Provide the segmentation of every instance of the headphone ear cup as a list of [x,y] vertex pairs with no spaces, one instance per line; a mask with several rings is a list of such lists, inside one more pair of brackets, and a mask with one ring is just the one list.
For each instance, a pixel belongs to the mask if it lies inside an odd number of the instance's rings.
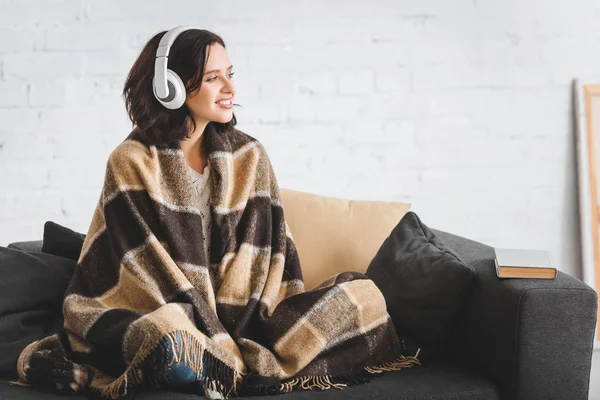
[[[168,96],[162,99],[157,96],[155,88],[154,90],[154,94],[158,101],[165,107],[169,109],[177,109],[181,107],[185,103],[186,97],[186,91],[185,86],[181,79],[173,70],[167,69],[167,78]],[[154,89],[156,86],[154,84]]]

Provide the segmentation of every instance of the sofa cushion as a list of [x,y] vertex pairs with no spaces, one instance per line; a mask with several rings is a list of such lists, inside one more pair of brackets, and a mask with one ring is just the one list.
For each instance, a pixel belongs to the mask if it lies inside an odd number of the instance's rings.
[[43,240],[33,240],[31,241],[23,241],[15,242],[8,244],[7,248],[15,249],[25,251],[36,251],[40,252],[43,245]]
[[282,188],[280,192],[283,204],[285,218],[294,239],[298,252],[306,290],[310,290],[331,276],[339,272],[351,271],[364,272],[384,240],[398,222],[410,209],[411,203],[374,201],[358,201],[324,196]]
[[0,246],[0,355],[0,373],[9,373],[16,374],[15,366],[18,356],[24,347],[35,340],[41,339],[49,333],[57,331],[62,325],[62,307],[63,297],[76,265],[76,261],[66,258],[40,252],[19,250]]
[[78,260],[86,235],[72,230],[52,221],[47,221],[44,225],[43,241],[42,250],[43,252],[60,256],[76,260]]
[[410,341],[415,341],[423,350],[423,357],[433,357],[441,348],[457,316],[474,276],[474,270],[460,259],[458,255],[444,244],[419,218],[416,213],[410,211],[402,219],[384,242],[367,269],[366,275],[375,282],[384,295],[389,313],[400,336],[404,336]]
[[[253,396],[248,398],[259,400],[337,399],[341,400],[358,399],[430,400],[500,400],[497,388],[488,380],[464,368],[446,361],[435,361],[428,364],[398,371],[387,372],[379,377],[373,378],[370,382],[358,385],[345,387],[341,390],[332,388],[322,392],[318,390],[308,391],[296,391],[291,393],[273,396]],[[57,395],[44,393],[35,388],[11,386],[4,380],[0,380],[0,398],[27,400],[61,399]],[[154,392],[148,391],[138,394],[135,400],[199,400],[197,394],[182,393],[174,391],[159,390]],[[77,395],[77,399],[86,397]]]

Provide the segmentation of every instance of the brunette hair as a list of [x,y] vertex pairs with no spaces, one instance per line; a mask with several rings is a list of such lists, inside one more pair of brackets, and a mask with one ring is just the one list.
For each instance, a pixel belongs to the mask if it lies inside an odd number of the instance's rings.
[[[149,145],[165,144],[186,139],[196,126],[187,104],[176,110],[166,109],[154,96],[152,83],[156,53],[160,40],[167,31],[162,31],[151,38],[145,45],[132,67],[125,82],[122,94],[124,99],[128,115],[133,125],[137,126],[141,134]],[[210,53],[210,45],[219,44],[225,48],[225,44],[220,36],[209,31],[197,29],[191,29],[181,33],[171,47],[168,59],[168,68],[178,74],[184,83],[187,93],[193,93],[200,88],[205,68],[205,61]],[[234,114],[232,120],[226,123],[209,122],[206,129],[214,129],[218,132],[226,132],[234,129],[237,122]]]

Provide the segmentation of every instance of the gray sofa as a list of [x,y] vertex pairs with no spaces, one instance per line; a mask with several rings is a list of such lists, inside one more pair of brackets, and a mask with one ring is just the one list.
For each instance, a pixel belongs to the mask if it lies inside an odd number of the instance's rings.
[[[434,400],[449,399],[490,400],[494,399],[513,400],[559,399],[580,400],[588,399],[593,342],[597,311],[597,294],[593,289],[579,280],[560,272],[555,280],[527,279],[498,279],[495,273],[493,247],[448,233],[432,229],[435,234],[476,270],[474,283],[451,334],[448,338],[445,353],[419,367],[385,374],[366,384],[349,387],[341,391],[333,389],[321,392],[296,392],[277,397],[289,399],[373,399]],[[8,386],[9,376],[0,379],[0,399],[58,399],[63,397],[27,388]],[[196,395],[173,392],[160,391],[138,395],[138,399],[194,399]],[[12,243],[9,247],[40,251],[42,241]]]

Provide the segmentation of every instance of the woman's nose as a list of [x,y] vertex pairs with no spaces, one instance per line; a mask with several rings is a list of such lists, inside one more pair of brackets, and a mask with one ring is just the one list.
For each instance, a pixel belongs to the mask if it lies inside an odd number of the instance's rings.
[[222,89],[222,91],[226,92],[227,93],[233,93],[235,90],[235,84],[232,82],[230,81],[226,83]]

